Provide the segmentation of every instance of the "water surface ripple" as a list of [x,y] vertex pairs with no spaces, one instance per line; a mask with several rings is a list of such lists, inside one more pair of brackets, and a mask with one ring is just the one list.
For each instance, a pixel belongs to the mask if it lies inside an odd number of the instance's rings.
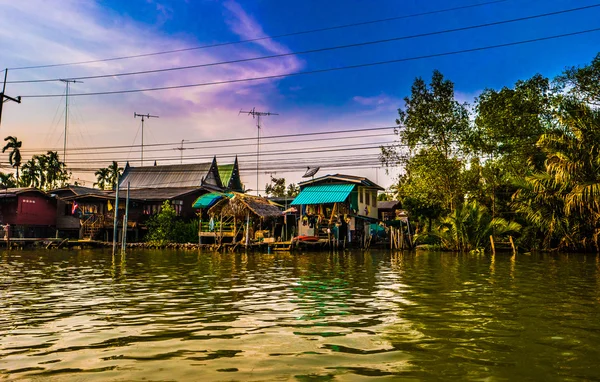
[[17,251],[0,253],[0,379],[42,381],[123,381],[318,380],[600,380],[600,258],[594,255],[466,255],[433,253],[345,252],[329,254],[227,254],[165,251],[139,251],[113,257],[106,251]]

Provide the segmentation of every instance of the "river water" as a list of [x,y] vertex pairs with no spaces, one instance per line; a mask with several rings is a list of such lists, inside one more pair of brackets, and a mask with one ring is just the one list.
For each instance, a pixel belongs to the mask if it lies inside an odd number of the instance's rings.
[[229,254],[164,251],[137,251],[113,258],[107,251],[16,251],[0,253],[0,379],[42,381],[243,381],[480,380],[600,380],[600,259],[594,255],[465,255],[442,253],[392,253],[384,251],[298,254]]

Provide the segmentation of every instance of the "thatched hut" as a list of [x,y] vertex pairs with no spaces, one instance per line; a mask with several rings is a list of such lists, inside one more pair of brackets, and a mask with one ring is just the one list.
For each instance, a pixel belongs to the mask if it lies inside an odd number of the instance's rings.
[[282,210],[265,198],[234,192],[232,197],[224,197],[211,207],[208,211],[209,216],[216,222],[219,222],[220,232],[227,231],[233,233],[226,236],[233,236],[234,243],[241,234],[247,244],[252,239],[263,239],[271,236],[274,221],[282,216]]

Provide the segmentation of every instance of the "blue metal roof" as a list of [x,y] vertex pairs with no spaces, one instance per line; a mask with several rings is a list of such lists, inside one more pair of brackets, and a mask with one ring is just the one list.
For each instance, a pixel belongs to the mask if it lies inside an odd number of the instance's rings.
[[192,208],[196,209],[203,208],[203,209],[208,208],[212,206],[218,201],[224,197],[232,197],[234,194],[225,194],[217,192],[211,192],[201,196],[193,203]]
[[355,187],[355,184],[322,184],[320,185],[308,186],[304,188],[296,198],[292,201],[291,205],[302,205],[321,204],[343,202],[346,200]]

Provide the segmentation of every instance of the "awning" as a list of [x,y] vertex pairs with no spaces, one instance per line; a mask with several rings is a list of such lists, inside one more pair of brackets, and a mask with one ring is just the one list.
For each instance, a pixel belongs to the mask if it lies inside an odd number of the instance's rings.
[[212,192],[203,195],[196,199],[191,208],[198,209],[204,209],[209,208],[224,197],[232,197],[234,194],[227,194],[216,192]]
[[300,193],[291,203],[291,205],[301,205],[322,204],[344,202],[356,186],[353,184],[321,184],[323,185],[306,186]]

